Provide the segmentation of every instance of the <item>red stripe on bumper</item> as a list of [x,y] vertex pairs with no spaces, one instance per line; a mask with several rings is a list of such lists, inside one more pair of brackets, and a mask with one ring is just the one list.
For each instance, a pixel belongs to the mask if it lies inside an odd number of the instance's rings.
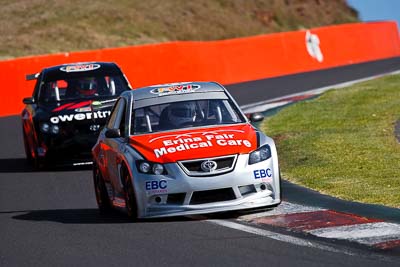
[[361,224],[368,223],[381,222],[381,220],[367,218],[359,216],[352,214],[344,213],[331,210],[322,210],[320,211],[308,212],[300,213],[277,215],[265,217],[257,218],[252,221],[252,222],[290,228],[294,230],[300,230],[298,231],[338,226],[349,225]]

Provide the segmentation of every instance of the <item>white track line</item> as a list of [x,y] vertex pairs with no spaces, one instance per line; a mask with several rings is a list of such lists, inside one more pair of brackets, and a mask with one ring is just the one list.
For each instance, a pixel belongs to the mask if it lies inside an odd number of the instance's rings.
[[332,247],[312,242],[299,238],[291,236],[273,232],[258,228],[249,226],[234,222],[225,220],[206,220],[211,223],[233,229],[253,234],[260,236],[295,245],[306,247],[314,248],[327,251],[339,253],[343,253],[349,255],[355,255],[355,254],[345,250],[339,250]]
[[287,105],[288,104],[292,103],[292,101],[282,101],[280,102],[276,102],[260,104],[257,104],[257,106],[253,106],[245,108],[246,107],[241,107],[244,113],[250,113],[263,112],[272,109]]
[[323,87],[317,88],[302,92],[283,96],[267,100],[244,105],[240,107],[244,113],[248,113],[261,112],[280,106],[279,103],[273,103],[278,102],[282,103],[287,104],[288,101],[281,101],[286,99],[304,95],[315,95],[320,94],[328,90],[333,89],[338,89],[350,86],[354,84],[375,79],[381,77],[391,75],[400,74],[400,69],[395,71],[386,73],[367,77],[336,84],[330,85]]

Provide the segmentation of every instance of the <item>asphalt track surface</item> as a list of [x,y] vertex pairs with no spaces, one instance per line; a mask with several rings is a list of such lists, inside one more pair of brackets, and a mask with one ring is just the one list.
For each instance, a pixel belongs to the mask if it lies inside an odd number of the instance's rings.
[[[123,214],[116,213],[105,217],[99,215],[96,206],[90,169],[68,168],[59,168],[37,172],[33,172],[25,162],[20,121],[18,116],[0,117],[0,266],[114,266],[118,265],[139,266],[243,266],[247,265],[278,266],[400,266],[400,257],[398,253],[373,251],[345,243],[335,242],[300,236],[308,242],[316,243],[316,247],[301,246],[215,224],[212,220],[222,221],[226,223],[235,222],[237,214],[226,214],[193,218],[182,217],[131,223]],[[400,66],[400,57],[383,61],[366,63],[328,70],[257,81],[227,86],[231,92],[241,105],[295,93],[345,81],[393,71]],[[375,215],[394,222],[400,220],[400,215],[398,210],[344,202],[285,183],[283,183],[284,200],[311,205],[317,203],[345,211],[359,210],[363,216]],[[263,225],[266,230],[278,233],[282,230]],[[335,248],[331,250],[320,249],[317,245]]]
[[400,66],[400,57],[383,60],[363,63],[328,69],[305,73],[296,74],[260,80],[245,82],[226,86],[229,91],[232,95],[241,105],[245,105],[270,99],[277,98],[282,96],[294,94],[314,89],[328,86],[362,78],[374,76],[399,70]]

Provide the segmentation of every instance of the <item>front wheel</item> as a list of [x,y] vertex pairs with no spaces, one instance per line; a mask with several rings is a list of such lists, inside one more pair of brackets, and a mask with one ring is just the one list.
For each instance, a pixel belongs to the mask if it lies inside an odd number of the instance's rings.
[[27,162],[28,160],[28,164],[29,162],[31,165],[33,160],[31,147],[29,143],[27,133],[26,135],[25,130],[23,130],[23,138],[25,151]]
[[98,207],[99,211],[102,213],[108,213],[111,209],[111,207],[104,180],[99,169],[95,163],[93,165],[93,179],[95,192],[96,200]]
[[23,129],[23,135],[25,152],[27,161],[30,166],[34,169],[32,170],[38,171],[42,169],[46,166],[46,162],[45,159],[42,159],[38,157],[36,150],[34,146],[29,140],[28,134]]
[[137,204],[133,186],[131,178],[129,174],[125,169],[123,172],[124,176],[125,186],[124,190],[125,196],[126,210],[129,218],[136,220],[138,216],[137,211]]

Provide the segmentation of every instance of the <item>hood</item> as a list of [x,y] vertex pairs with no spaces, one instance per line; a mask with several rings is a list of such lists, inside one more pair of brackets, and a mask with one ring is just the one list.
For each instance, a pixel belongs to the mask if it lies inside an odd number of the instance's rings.
[[147,160],[160,163],[169,163],[184,160],[215,157],[234,154],[247,154],[257,148],[257,141],[256,132],[250,124],[241,124],[232,126],[222,126],[209,128],[185,130],[173,132],[167,132],[134,136],[130,137],[130,145],[143,155]]
[[73,122],[78,123],[88,123],[94,121],[104,121],[110,115],[112,107],[116,100],[117,99],[110,99],[108,100],[80,100],[64,103],[60,105],[53,105],[41,106],[44,112],[48,117],[48,121],[54,124]]

